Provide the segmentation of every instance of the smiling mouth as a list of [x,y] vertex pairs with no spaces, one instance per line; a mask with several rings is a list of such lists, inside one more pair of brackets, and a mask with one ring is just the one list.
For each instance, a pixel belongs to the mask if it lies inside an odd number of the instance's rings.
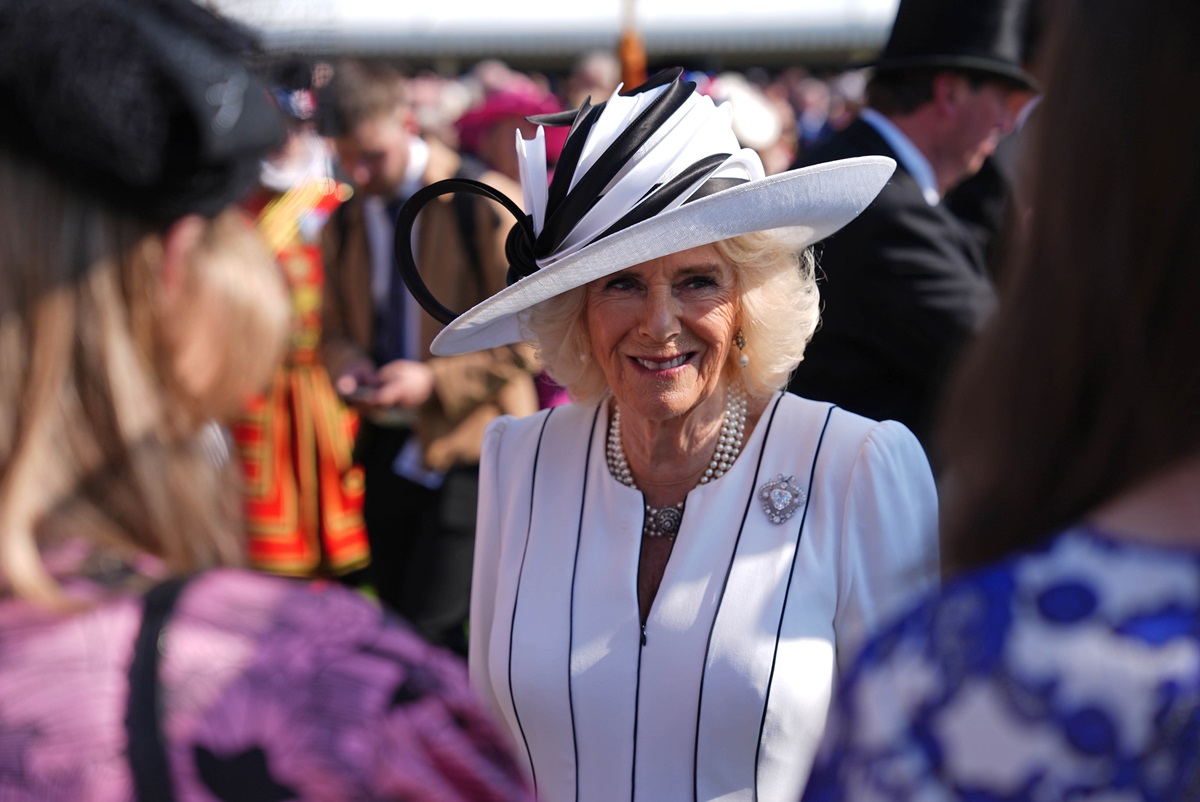
[[682,354],[668,360],[662,361],[651,360],[633,356],[633,360],[648,370],[657,371],[669,370],[681,366],[689,361],[694,354],[693,353]]

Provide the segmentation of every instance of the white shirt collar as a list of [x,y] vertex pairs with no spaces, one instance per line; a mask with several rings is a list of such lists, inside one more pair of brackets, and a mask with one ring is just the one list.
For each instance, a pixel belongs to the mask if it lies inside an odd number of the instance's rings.
[[420,136],[410,136],[409,157],[404,176],[397,190],[397,198],[406,199],[421,189],[424,184],[424,178],[430,159],[430,147]]
[[1041,103],[1042,95],[1038,94],[1025,103],[1017,114],[1014,126],[1014,131],[1020,130],[1024,127],[1034,110]]
[[898,160],[917,183],[927,203],[932,207],[940,203],[941,197],[937,187],[936,175],[931,165],[924,155],[906,135],[888,119],[873,109],[865,108],[860,113],[860,118],[873,127],[894,151]]

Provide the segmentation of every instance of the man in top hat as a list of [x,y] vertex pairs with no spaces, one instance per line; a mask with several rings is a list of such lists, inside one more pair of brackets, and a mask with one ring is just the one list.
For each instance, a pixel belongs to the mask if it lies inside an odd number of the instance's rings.
[[947,191],[979,170],[1000,139],[1012,128],[1017,110],[1033,90],[1033,80],[1021,69],[1031,0],[902,0],[890,37],[868,84],[866,108],[855,121],[825,144],[802,155],[799,166],[864,155],[887,155],[899,162],[894,177],[866,211],[819,247],[823,320],[788,388],[807,397],[828,400],[868,417],[902,421],[928,446],[943,380],[961,346],[980,326],[994,306],[994,291],[980,241],[942,201]]

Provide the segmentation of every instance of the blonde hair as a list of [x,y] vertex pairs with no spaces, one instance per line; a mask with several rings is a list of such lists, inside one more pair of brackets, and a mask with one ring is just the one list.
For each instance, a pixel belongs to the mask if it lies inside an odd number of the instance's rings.
[[[207,417],[229,411],[232,399],[266,383],[282,352],[289,316],[281,277],[264,245],[236,212],[226,212],[207,225],[185,273],[187,296],[185,316],[195,323],[200,310],[219,313],[220,325],[201,332],[163,314],[157,272],[162,262],[162,234],[143,222],[113,212],[9,154],[0,152],[0,363],[0,572],[17,594],[53,607],[67,602],[41,561],[40,545],[50,538],[79,537],[118,551],[148,552],[163,558],[169,570],[178,573],[241,561],[240,507],[233,475],[211,462],[196,434]],[[179,349],[186,336],[211,338],[210,351],[222,362],[202,385],[180,377]]]
[[[725,369],[726,380],[740,380],[752,397],[764,398],[785,387],[790,374],[803,358],[804,350],[815,329],[819,316],[819,296],[815,280],[815,262],[810,248],[797,253],[784,239],[770,232],[757,232],[714,243],[719,254],[734,270],[739,308],[738,321],[746,343],[744,352],[732,347]],[[537,349],[546,372],[578,402],[596,400],[609,390],[601,367],[593,359],[584,311],[587,294],[586,286],[580,286],[532,307],[522,321],[528,337]],[[742,352],[751,359],[744,369],[736,362]]]

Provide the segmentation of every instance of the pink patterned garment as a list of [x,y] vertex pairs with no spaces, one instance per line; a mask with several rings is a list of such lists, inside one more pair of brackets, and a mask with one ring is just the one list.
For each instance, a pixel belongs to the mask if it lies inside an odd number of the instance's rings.
[[[223,568],[203,573],[186,586],[160,640],[163,723],[177,800],[244,800],[248,802],[387,800],[454,802],[461,800],[527,800],[531,798],[502,738],[470,694],[459,659],[425,643],[405,626],[351,591],[332,584],[301,582]],[[102,560],[75,545],[55,553],[57,568],[85,575],[65,583],[71,596],[92,602],[90,609],[71,615],[55,615],[8,596],[0,599],[0,800],[124,802],[133,798],[125,725],[129,666],[142,612],[141,592],[154,583],[156,561],[141,560],[136,569],[128,563]]]

